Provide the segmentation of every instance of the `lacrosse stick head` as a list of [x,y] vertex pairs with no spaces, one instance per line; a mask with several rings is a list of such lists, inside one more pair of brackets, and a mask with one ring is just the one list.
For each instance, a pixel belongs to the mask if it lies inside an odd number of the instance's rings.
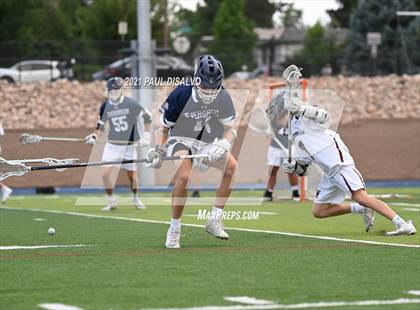
[[270,125],[265,112],[261,109],[259,108],[255,108],[257,109],[254,109],[249,120],[248,124],[249,128],[255,131],[260,133],[264,133],[267,137],[267,138],[271,138],[273,135]]
[[288,88],[292,90],[294,89],[298,89],[300,85],[300,80],[302,77],[301,70],[303,70],[299,68],[295,65],[289,65],[284,71],[282,76]]
[[[51,166],[75,164],[81,161],[77,158],[60,159],[50,158],[46,158],[41,161]],[[65,168],[59,168],[54,170],[61,172],[65,171],[67,169]]]
[[0,181],[1,181],[11,176],[21,176],[29,172],[30,168],[21,163],[15,162],[10,162],[0,157]]
[[24,133],[20,135],[19,139],[21,144],[36,144],[41,142],[42,138],[41,136],[36,135],[32,135],[25,133]]

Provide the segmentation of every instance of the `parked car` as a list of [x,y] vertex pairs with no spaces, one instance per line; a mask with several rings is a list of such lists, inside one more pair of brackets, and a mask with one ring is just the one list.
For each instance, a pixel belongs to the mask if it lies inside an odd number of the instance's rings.
[[[166,80],[169,77],[187,77],[192,76],[194,71],[193,67],[189,66],[183,59],[177,57],[171,56],[156,56],[156,65],[157,77],[161,77]],[[131,57],[127,57],[116,61],[107,66],[104,70],[96,72],[92,76],[92,80],[106,80],[111,77],[118,76],[125,78],[131,76]]]
[[0,68],[0,79],[6,80],[11,83],[18,82],[26,82],[49,81],[53,81],[62,78],[73,78],[73,72],[71,65],[75,63],[74,59],[65,61],[47,60],[32,60],[22,61],[17,63],[9,68]]

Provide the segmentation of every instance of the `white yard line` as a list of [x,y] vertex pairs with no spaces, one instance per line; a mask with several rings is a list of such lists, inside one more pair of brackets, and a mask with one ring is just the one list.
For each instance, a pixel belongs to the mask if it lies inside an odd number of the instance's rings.
[[253,297],[243,296],[237,296],[233,297],[227,296],[229,297],[224,297],[224,301],[225,300],[238,303],[252,305],[263,305],[274,304],[274,301],[265,300],[261,299],[257,299]]
[[388,203],[391,205],[398,206],[402,206],[415,207],[420,208],[420,204],[410,203],[401,203],[395,202],[397,203]]
[[420,207],[419,209],[415,208],[404,208],[401,210],[415,212],[420,212]]
[[406,293],[413,295],[420,296],[420,290],[410,290]]
[[0,246],[0,251],[15,250],[26,250],[37,249],[56,248],[63,248],[82,247],[87,247],[92,245],[86,245],[76,244],[74,245],[45,245],[25,246],[17,246],[19,245],[13,246]]
[[352,306],[357,307],[385,305],[419,304],[420,304],[420,299],[399,298],[401,299],[385,300],[373,300],[351,301],[316,302],[310,303],[284,304],[270,304],[248,305],[215,306],[192,307],[186,308],[152,308],[140,309],[143,310],[254,310],[289,309],[299,309],[316,308],[339,307],[345,307]]
[[[226,227],[227,230],[243,231],[246,232],[260,233],[289,236],[305,238],[325,240],[344,242],[378,245],[399,247],[416,248],[420,248],[420,245],[393,243],[354,239],[350,239],[326,236],[308,235],[296,233],[284,232],[268,230],[249,229],[243,228],[238,228]],[[2,207],[2,209],[22,211],[42,212],[46,213],[61,214],[78,216],[90,218],[112,219],[117,220],[123,220],[128,221],[149,223],[162,224],[171,224],[167,221],[163,221],[143,219],[131,218],[115,216],[106,216],[93,214],[65,211],[52,210],[34,209],[15,208],[9,207]],[[183,226],[204,228],[204,225],[192,224],[182,224]]]
[[83,310],[83,309],[76,306],[66,305],[58,303],[42,303],[44,304],[39,304],[38,307],[49,310]]

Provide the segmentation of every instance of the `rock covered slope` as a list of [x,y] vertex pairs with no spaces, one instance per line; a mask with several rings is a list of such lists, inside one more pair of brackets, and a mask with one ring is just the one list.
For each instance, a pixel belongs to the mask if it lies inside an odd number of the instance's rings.
[[[0,80],[0,119],[3,119],[3,127],[10,129],[58,128],[79,128],[94,127],[97,121],[98,109],[104,97],[104,82],[81,83],[77,81],[70,82],[65,80],[49,83],[9,84]],[[336,93],[345,103],[341,123],[345,124],[364,119],[418,118],[420,110],[420,75],[408,76],[401,76],[391,75],[382,77],[315,77],[308,80],[310,89],[327,89]],[[265,94],[264,96],[257,95],[254,100],[264,105],[267,98],[269,84],[281,81],[274,78],[263,78],[246,81],[226,80],[225,85],[228,89],[246,90],[247,94],[258,91]],[[171,87],[159,88],[153,105],[155,113]],[[243,98],[234,100],[239,111],[247,100],[240,92],[235,98]]]

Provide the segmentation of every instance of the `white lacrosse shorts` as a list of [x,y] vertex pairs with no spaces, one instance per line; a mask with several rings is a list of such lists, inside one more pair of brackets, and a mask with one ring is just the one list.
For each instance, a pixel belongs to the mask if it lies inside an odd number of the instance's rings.
[[317,187],[317,190],[314,199],[314,203],[323,204],[342,204],[346,197],[351,197],[352,193],[360,189],[366,189],[364,181],[360,173],[354,165],[346,165],[339,168],[337,172],[333,176],[329,177],[325,174],[323,176],[320,182]]
[[[106,143],[103,153],[102,157],[102,161],[116,161],[129,160],[133,160],[137,159],[137,152],[136,148],[134,144],[126,145],[118,145],[110,143]],[[121,165],[121,169],[122,168],[128,171],[136,171],[136,163],[130,163],[126,164]]]
[[283,158],[287,157],[287,155],[282,149],[274,147],[270,145],[268,149],[267,156],[267,165],[270,166],[276,167],[280,167],[282,162]]
[[[211,143],[206,143],[192,138],[184,137],[173,136],[168,139],[167,144],[168,145],[167,152],[167,156],[174,156],[177,152],[182,150],[187,151],[192,155],[203,154],[208,154]],[[210,166],[223,171],[225,168],[228,156],[226,156],[225,160],[218,162],[207,163],[205,159],[193,159],[193,167],[198,168],[200,172],[206,172]]]

